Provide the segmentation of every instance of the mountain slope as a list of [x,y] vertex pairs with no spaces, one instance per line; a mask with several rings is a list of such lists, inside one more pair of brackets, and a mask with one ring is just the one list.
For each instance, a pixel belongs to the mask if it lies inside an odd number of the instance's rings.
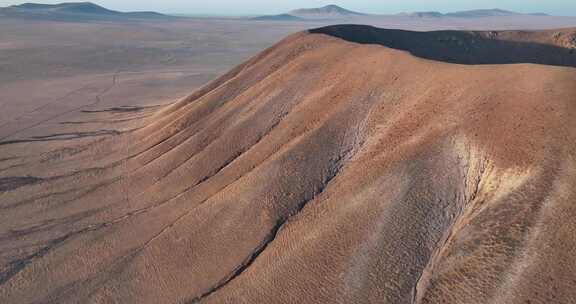
[[[145,126],[102,140],[24,159],[2,160],[0,187],[0,301],[4,303],[381,303],[383,299],[390,303],[570,303],[575,297],[576,211],[573,207],[576,196],[576,113],[575,60],[569,49],[576,30],[525,32],[406,32],[359,26],[335,26],[292,35],[188,97],[144,119]],[[504,61],[517,51],[520,43],[529,49],[515,61]],[[461,47],[474,40],[474,50],[494,50],[487,55]],[[51,172],[46,176],[26,176],[30,172]],[[5,147],[30,143],[0,143]],[[427,50],[418,43],[433,43]]]

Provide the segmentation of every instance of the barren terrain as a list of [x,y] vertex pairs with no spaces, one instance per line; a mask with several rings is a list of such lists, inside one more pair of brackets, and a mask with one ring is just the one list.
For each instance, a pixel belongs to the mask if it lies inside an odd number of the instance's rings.
[[[320,27],[322,23],[256,21],[220,19],[149,23],[80,23],[0,21],[0,251],[0,303],[561,303],[575,303],[576,211],[576,120],[576,29],[521,31],[511,29],[556,26],[570,18],[538,25],[514,20],[457,24],[400,18],[372,23],[384,27],[422,30],[463,28],[467,31],[412,32],[361,26]],[[309,28],[317,29],[293,34],[262,52],[258,52],[285,35]]]

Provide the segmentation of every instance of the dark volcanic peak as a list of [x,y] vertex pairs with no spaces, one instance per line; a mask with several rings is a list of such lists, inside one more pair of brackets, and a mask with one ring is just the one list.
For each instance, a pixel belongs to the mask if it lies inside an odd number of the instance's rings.
[[353,11],[346,9],[336,5],[328,5],[323,7],[317,8],[308,8],[298,9],[291,12],[289,14],[294,16],[312,18],[330,18],[341,17],[362,16],[366,15],[366,14]]

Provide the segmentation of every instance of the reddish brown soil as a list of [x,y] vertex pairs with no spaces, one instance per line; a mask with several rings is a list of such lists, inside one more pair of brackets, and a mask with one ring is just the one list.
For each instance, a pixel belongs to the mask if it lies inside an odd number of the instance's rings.
[[[575,30],[532,32],[447,32],[415,33],[342,26],[295,34],[179,102],[143,119],[144,127],[106,139],[61,148],[35,157],[1,159],[4,176],[0,183],[0,303],[574,303],[576,299],[576,207],[576,73],[572,42]],[[45,176],[27,176],[27,172],[51,172]],[[5,143],[1,148],[35,143]]]

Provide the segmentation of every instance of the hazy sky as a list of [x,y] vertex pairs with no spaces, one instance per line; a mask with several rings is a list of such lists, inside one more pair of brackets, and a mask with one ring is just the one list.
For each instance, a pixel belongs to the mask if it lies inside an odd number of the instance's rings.
[[[423,0],[337,0],[330,1],[310,0],[171,0],[94,0],[93,2],[112,9],[128,11],[141,10],[152,10],[167,13],[196,14],[217,14],[236,15],[259,14],[272,14],[285,12],[295,8],[323,6],[329,4],[337,4],[349,9],[370,13],[395,13],[407,11],[439,11],[443,12],[482,8],[498,8],[524,12],[543,12],[558,15],[576,15],[576,0],[470,0],[466,1],[458,0],[441,0],[437,1]],[[52,3],[63,2],[67,0],[54,1],[30,0],[26,1],[0,0],[0,6],[6,6],[25,2]]]

